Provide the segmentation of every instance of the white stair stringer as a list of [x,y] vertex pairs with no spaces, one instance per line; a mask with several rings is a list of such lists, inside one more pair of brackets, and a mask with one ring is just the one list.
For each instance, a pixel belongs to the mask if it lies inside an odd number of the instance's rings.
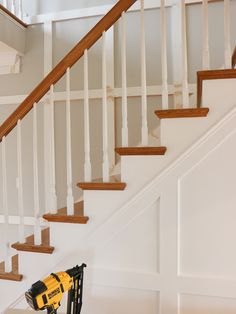
[[[162,289],[159,273],[147,271],[143,272],[127,269],[123,270],[111,269],[104,263],[104,269],[96,267],[96,256],[103,253],[107,246],[129,225],[156,202],[160,199],[160,225],[169,226],[160,230],[160,254],[175,264],[178,262],[177,257],[172,253],[176,251],[178,232],[176,228],[178,200],[178,184],[181,177],[197,165],[208,156],[210,152],[214,152],[222,143],[235,134],[236,124],[236,107],[221,119],[218,114],[219,121],[206,132],[192,145],[174,161],[157,175],[154,179],[142,188],[128,201],[123,201],[123,192],[111,192],[85,191],[85,197],[86,215],[91,216],[91,226],[87,225],[89,231],[79,231],[82,226],[69,226],[65,224],[51,224],[51,232],[53,239],[52,245],[56,245],[56,251],[61,252],[59,255],[45,256],[39,258],[39,254],[29,253],[20,253],[20,264],[22,259],[26,279],[21,283],[7,284],[4,293],[9,293],[13,291],[16,296],[41,276],[44,276],[52,271],[62,270],[84,261],[93,267],[86,268],[86,286],[85,303],[92,303],[92,285],[109,286],[116,286],[115,279],[119,278],[119,284],[126,288],[131,286],[130,282],[126,282],[124,278],[136,281],[136,286],[144,281],[144,289],[155,291]],[[160,269],[169,280],[168,273],[173,276],[173,269],[170,269],[171,265],[160,264]],[[72,237],[77,235],[78,241],[66,248]],[[233,101],[227,106],[221,107],[221,114],[234,105]],[[143,167],[147,167],[147,163],[143,161]],[[167,243],[163,243],[163,239],[169,239]],[[4,288],[4,284],[0,281],[0,287]],[[168,235],[164,232],[171,232],[172,236]],[[112,209],[109,210],[109,200],[111,205]],[[116,197],[118,204],[114,205]],[[215,111],[213,105],[211,111]],[[27,268],[27,263],[31,264]],[[185,119],[181,119],[183,123]]]

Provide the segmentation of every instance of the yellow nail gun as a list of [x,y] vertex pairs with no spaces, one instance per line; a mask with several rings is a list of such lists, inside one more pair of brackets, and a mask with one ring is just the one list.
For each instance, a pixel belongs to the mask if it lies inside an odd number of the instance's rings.
[[53,273],[42,281],[38,281],[32,285],[32,286],[25,294],[26,300],[30,307],[36,311],[43,310],[47,310],[47,314],[56,314],[59,307],[64,293],[68,292],[67,314],[73,313],[74,314],[79,314],[81,311],[82,303],[83,283],[83,279],[84,269],[87,265],[83,264],[81,266],[77,266],[64,272]]

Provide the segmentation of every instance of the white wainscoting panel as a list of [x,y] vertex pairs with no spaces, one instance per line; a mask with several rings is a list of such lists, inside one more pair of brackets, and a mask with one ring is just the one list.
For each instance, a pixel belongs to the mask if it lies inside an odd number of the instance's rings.
[[234,132],[230,137],[226,137],[224,141],[207,154],[200,162],[191,169],[181,178],[179,183],[180,193],[180,261],[180,273],[195,276],[219,278],[236,278],[236,252],[235,248],[236,230],[235,226],[236,216],[235,206],[236,202],[235,184],[236,172],[236,152],[235,148],[236,136]]
[[196,295],[181,295],[180,298],[180,314],[212,314],[210,313],[219,314],[232,314],[236,312],[236,299],[222,298],[212,297],[208,297]]
[[107,245],[97,252],[97,254],[90,260],[91,266],[96,264],[96,267],[102,267],[106,269],[131,269],[136,271],[159,272],[159,233],[160,227],[159,208],[160,202],[158,200],[139,215],[135,217],[132,221],[128,223],[124,221],[124,228],[111,239]]
[[[102,314],[106,313],[121,314],[142,314],[146,313],[151,314],[159,314],[158,308],[159,298],[158,293],[154,292],[146,291],[142,291],[140,286],[140,290],[135,290],[125,289],[106,287],[98,287],[96,286],[91,288],[90,292],[85,290],[83,313],[86,314],[93,313]],[[90,295],[88,302],[86,302],[86,294],[89,293]]]

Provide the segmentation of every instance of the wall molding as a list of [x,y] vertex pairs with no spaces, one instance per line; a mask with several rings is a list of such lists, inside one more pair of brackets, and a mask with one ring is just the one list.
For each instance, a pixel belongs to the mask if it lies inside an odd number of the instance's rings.
[[[28,95],[15,95],[13,96],[0,96],[0,106],[5,105],[17,105],[21,103]],[[162,92],[162,85],[152,85],[147,87],[147,96],[161,96]],[[134,87],[128,87],[127,92],[127,97],[141,97],[141,86]],[[115,89],[108,88],[108,97],[121,98],[122,96],[122,88],[113,88]],[[84,98],[84,90],[77,90],[75,91],[71,91],[71,101],[81,100],[85,99]],[[102,99],[102,89],[94,89],[89,91],[89,97],[91,100],[96,99]],[[55,92],[55,102],[61,102],[66,100],[66,92]],[[170,96],[181,91],[181,86],[168,85],[168,90]],[[196,84],[189,84],[190,95],[196,94]],[[44,102],[47,97],[46,95],[40,102]]]
[[235,292],[236,278],[222,278],[208,277],[192,276],[188,276],[184,275],[177,278],[178,283],[179,287],[179,293],[182,295],[186,295],[203,296],[223,298],[229,299],[233,298],[236,299],[236,290]]

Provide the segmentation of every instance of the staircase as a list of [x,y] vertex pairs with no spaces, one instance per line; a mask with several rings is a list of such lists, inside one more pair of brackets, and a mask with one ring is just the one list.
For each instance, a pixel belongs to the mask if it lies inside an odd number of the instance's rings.
[[[162,110],[157,110],[153,113],[160,124],[160,146],[149,146],[150,138],[147,121],[147,96],[144,15],[144,1],[141,1],[142,118],[141,143],[136,147],[129,147],[128,142],[127,107],[127,83],[125,59],[126,53],[125,44],[122,49],[122,147],[118,147],[114,150],[120,157],[121,171],[120,175],[111,175],[108,141],[108,100],[106,52],[106,31],[121,19],[124,44],[125,40],[126,11],[135,4],[136,0],[120,0],[99,22],[61,61],[10,116],[0,127],[2,174],[3,204],[5,221],[4,240],[4,257],[0,266],[1,311],[9,308],[27,310],[23,294],[33,282],[53,271],[69,268],[72,264],[87,263],[89,267],[86,272],[84,312],[91,313],[122,312],[155,313],[159,307],[161,313],[177,313],[181,295],[184,312],[189,304],[196,302],[187,298],[187,294],[212,298],[236,298],[236,292],[229,293],[231,282],[226,270],[222,279],[215,268],[216,278],[203,277],[204,272],[195,273],[191,266],[197,264],[197,258],[192,260],[186,253],[191,251],[191,244],[185,236],[189,231],[194,248],[196,240],[188,229],[202,223],[201,218],[211,216],[214,194],[212,190],[224,187],[211,179],[213,171],[221,173],[217,165],[227,157],[226,171],[222,175],[222,179],[232,184],[235,172],[233,158],[235,151],[230,142],[234,139],[236,116],[235,102],[236,70],[231,69],[198,71],[197,76],[197,106],[191,109],[190,104],[187,77],[183,76],[183,108],[174,109],[169,106],[167,71],[163,65]],[[103,121],[103,150],[102,179],[92,179],[89,103],[88,51],[100,39],[102,40],[103,50],[102,67],[103,75],[102,79],[103,101],[102,113]],[[72,174],[71,107],[70,68],[82,58],[84,63],[84,179],[77,183],[77,187],[83,191],[83,199],[75,200],[72,191]],[[55,85],[64,76],[66,81],[67,171],[67,207],[58,209],[57,202],[55,165],[56,161],[55,146],[54,103]],[[34,234],[26,237],[23,191],[22,150],[24,119],[32,118],[33,149],[32,159],[33,168]],[[50,157],[49,190],[45,197],[48,212],[41,216],[40,211],[39,175],[38,108],[42,99],[50,106],[50,117],[51,125],[48,151]],[[10,224],[9,220],[8,203],[9,194],[7,182],[7,143],[10,136],[15,136],[17,148],[17,192],[19,216],[19,233],[18,242],[9,244]],[[197,198],[195,201],[196,187],[205,197],[206,209]],[[186,35],[185,14],[185,5],[182,0],[183,30]],[[163,64],[166,64],[166,43],[164,38],[162,49]],[[165,31],[165,5],[163,1],[161,5],[163,26]],[[223,217],[220,208],[217,206],[219,221],[212,223],[215,227]],[[204,185],[205,179],[209,198],[197,184]],[[193,200],[198,204],[200,219],[196,213]],[[225,202],[226,197],[218,192],[219,201]],[[212,265],[211,255],[206,254],[206,260]],[[207,234],[203,222],[202,237]],[[233,214],[227,218],[227,224],[235,216]],[[220,154],[221,148],[227,152],[226,156]],[[232,205],[226,202],[229,213]],[[223,269],[227,269],[230,265],[225,263]],[[202,213],[200,205],[204,207],[206,211]],[[184,63],[186,67],[187,55],[186,52]],[[229,191],[228,199],[233,196]],[[222,227],[222,234],[227,231]],[[216,239],[220,242],[220,234]],[[63,302],[62,310],[66,309]],[[12,248],[16,253],[12,255]],[[222,281],[224,285],[221,291]]]

